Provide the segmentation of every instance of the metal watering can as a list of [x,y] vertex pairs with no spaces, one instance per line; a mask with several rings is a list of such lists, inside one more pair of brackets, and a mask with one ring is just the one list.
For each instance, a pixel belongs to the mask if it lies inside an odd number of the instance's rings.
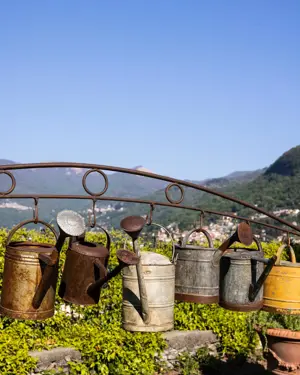
[[69,244],[59,290],[59,296],[66,301],[79,305],[89,305],[98,304],[100,297],[101,287],[113,277],[117,275],[123,268],[138,263],[138,257],[132,252],[125,250],[117,250],[117,256],[119,263],[111,272],[107,271],[108,262],[110,253],[110,247],[111,239],[107,231],[99,225],[96,226],[106,234],[106,246],[86,241],[84,237],[78,238],[72,238]]
[[261,309],[263,305],[263,285],[278,257],[274,256],[270,259],[265,259],[264,254],[259,241],[254,236],[253,239],[257,245],[258,250],[246,249],[248,248],[227,249],[225,253],[220,260],[220,298],[219,305],[224,308],[229,310],[247,312]]
[[169,232],[159,224],[150,223],[164,229],[170,236],[173,246],[172,260],[171,261],[165,256],[152,252],[140,252],[137,242],[138,237],[146,222],[144,218],[140,216],[130,216],[123,219],[120,224],[123,230],[132,238],[134,251],[139,255],[139,263],[135,266],[130,266],[122,271],[123,297],[123,320],[122,325],[125,330],[130,331],[134,331],[155,332],[172,330],[174,326],[174,306],[175,284],[175,266],[174,261],[175,251],[173,239]]
[[[294,251],[290,244],[283,244],[278,250],[276,255],[277,259],[274,266],[265,282],[264,290],[263,310],[274,313],[281,314],[287,314],[300,315],[300,263],[297,263]],[[290,261],[282,261],[281,256],[283,251],[286,247],[289,249]]]
[[[212,240],[208,232],[202,228],[196,228],[188,232],[180,245],[175,245],[175,252],[177,259],[175,273],[175,299],[179,301],[206,304],[218,303],[219,299],[219,265],[212,262],[213,256],[217,249],[214,248]],[[187,245],[189,238],[194,232],[203,233],[208,242],[208,247],[204,247],[195,245]]]
[[[59,237],[53,228],[46,222],[39,220],[27,220],[22,222],[12,229],[8,236],[6,246],[3,280],[0,309],[0,313],[5,316],[17,319],[27,319],[42,320],[53,316],[58,272],[59,254],[65,240],[69,236],[76,236],[81,234],[81,217],[75,212],[66,210],[61,212],[57,216],[57,220],[60,232]],[[11,239],[18,229],[29,223],[39,223],[50,229],[54,235],[56,240],[55,246],[47,243],[36,243],[29,241],[25,241],[11,242]]]

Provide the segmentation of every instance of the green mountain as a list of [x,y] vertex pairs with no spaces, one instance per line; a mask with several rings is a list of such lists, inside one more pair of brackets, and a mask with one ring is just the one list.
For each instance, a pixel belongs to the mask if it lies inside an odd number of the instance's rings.
[[[300,208],[300,145],[286,152],[267,168],[247,174],[246,178],[238,179],[244,173],[235,173],[229,178],[215,179],[206,181],[204,185],[223,192],[234,197],[238,198],[270,211],[274,211],[284,209],[295,209]],[[207,193],[198,192],[193,189],[185,189],[185,199],[182,204],[189,205],[200,208],[229,212],[236,212],[241,215],[249,216],[255,214],[255,212],[242,206]],[[153,219],[161,224],[166,225],[174,222],[179,223],[179,229],[185,229],[192,226],[199,217],[198,213],[190,212],[185,210],[172,208],[163,208],[157,207],[154,212]],[[112,224],[117,227],[120,219],[126,215],[135,214],[147,214],[149,207],[139,207],[136,205],[126,205],[122,213],[116,213],[108,218]],[[163,189],[149,196],[143,197],[146,199],[166,202]],[[212,215],[206,219],[213,222],[217,217]],[[292,220],[300,220],[300,215],[298,218],[293,217]],[[272,222],[269,218],[265,222]]]

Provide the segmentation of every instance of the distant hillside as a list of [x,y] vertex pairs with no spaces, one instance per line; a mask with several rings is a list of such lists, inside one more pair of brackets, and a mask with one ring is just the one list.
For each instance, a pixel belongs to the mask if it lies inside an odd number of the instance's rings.
[[[253,204],[270,211],[289,208],[294,209],[300,208],[300,145],[286,152],[281,156],[268,168],[252,172],[236,172],[223,178],[206,180],[202,184]],[[234,203],[214,196],[206,193],[198,192],[193,189],[186,189],[186,196],[184,204],[205,209],[211,209],[221,211],[236,212],[242,215],[254,215],[253,211]],[[166,225],[175,222],[179,223],[179,227],[183,229],[190,227],[199,216],[197,213],[184,211],[180,209],[164,208],[157,207],[155,210],[154,219],[162,224]],[[127,209],[121,213],[115,213],[108,219],[117,227],[121,217],[128,214],[147,213],[149,209],[148,207],[139,207],[136,205],[132,205]],[[153,194],[144,198],[152,200],[166,201],[163,191],[159,191]],[[213,216],[208,219],[213,220]]]
[[[220,190],[220,191],[237,189],[238,187],[242,188],[249,183],[265,172],[266,168],[255,171],[245,172],[236,172],[230,175],[221,178],[209,179],[202,181],[189,181],[194,183],[209,187],[215,190]],[[191,211],[181,209],[157,206],[155,209],[154,216],[155,220],[164,225],[167,225],[173,222],[178,222],[181,229],[185,229],[191,225],[195,220],[199,218],[199,214]],[[125,215],[142,214],[147,214],[149,210],[148,205],[132,204],[123,204],[123,211],[115,212],[111,213],[107,216],[101,216],[101,221],[107,225],[111,224],[114,227],[119,227],[119,222]],[[202,207],[211,208],[216,206],[215,199],[218,199],[206,193],[189,188],[185,188],[185,195],[184,204],[196,207]],[[164,190],[160,190],[152,194],[142,198],[153,201],[167,202]],[[177,199],[179,195],[173,194],[173,198]]]
[[[82,183],[82,177],[88,169],[72,168],[47,168],[43,169],[19,170],[13,171],[16,181],[16,187],[13,193],[28,194],[56,194],[88,195],[84,190]],[[112,173],[108,172],[107,174],[109,185],[106,195],[109,196],[132,197],[138,197],[150,194],[166,186],[165,182],[145,177],[121,173]],[[91,207],[91,202],[88,200],[52,200],[41,200],[39,203],[40,213],[40,217],[48,221],[56,217],[56,213],[65,208],[81,211]],[[20,210],[9,208],[1,208],[2,203],[8,203],[5,199],[0,199],[0,226],[10,226],[17,223],[20,218],[27,219],[32,217],[32,210]],[[96,173],[91,173],[87,179],[87,187],[93,192],[98,192],[102,190],[104,186],[103,177]],[[2,174],[0,177],[0,190],[5,191],[9,189],[10,185],[10,180],[7,176]],[[33,207],[33,200],[17,200],[18,203],[26,207]],[[0,165],[15,164],[15,162],[8,160],[0,159]],[[99,202],[96,207],[103,207],[113,202]],[[144,168],[140,166],[135,169]]]
[[265,175],[272,175],[272,174],[284,176],[291,176],[289,177],[295,176],[300,174],[300,146],[298,146],[293,148],[286,152],[269,167],[265,173]]

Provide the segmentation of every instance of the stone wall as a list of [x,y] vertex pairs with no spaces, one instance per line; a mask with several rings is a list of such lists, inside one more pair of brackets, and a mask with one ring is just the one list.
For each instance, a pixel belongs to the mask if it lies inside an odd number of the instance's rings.
[[[162,361],[166,363],[167,367],[173,368],[176,363],[176,359],[180,353],[188,352],[192,355],[201,347],[207,347],[212,354],[216,351],[215,345],[217,341],[216,336],[210,331],[203,331],[196,330],[192,331],[173,331],[162,333],[167,342],[168,346],[162,354]],[[53,370],[58,374],[69,374],[68,361],[81,361],[81,356],[80,352],[72,348],[56,348],[48,351],[40,351],[30,352],[30,355],[38,359],[38,363],[35,371],[30,374],[33,375],[37,375],[46,370]]]
[[81,356],[80,352],[72,348],[66,348],[60,347],[62,348],[56,348],[49,350],[38,351],[34,351],[29,353],[32,357],[38,358],[38,363],[35,371],[30,374],[32,375],[39,375],[42,371],[49,370],[54,370],[58,374],[69,374],[68,362],[73,361],[81,361]]
[[216,347],[217,339],[212,331],[204,331],[194,330],[192,331],[175,331],[165,332],[163,335],[168,344],[168,348],[163,351],[162,356],[162,360],[166,362],[167,367],[172,369],[176,364],[176,360],[179,355],[187,351],[190,355],[194,355],[199,348],[203,347],[207,347],[212,355],[216,353]]

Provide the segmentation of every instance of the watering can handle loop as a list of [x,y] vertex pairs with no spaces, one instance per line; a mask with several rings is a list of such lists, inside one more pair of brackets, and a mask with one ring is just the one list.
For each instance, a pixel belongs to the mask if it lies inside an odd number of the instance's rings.
[[95,259],[93,263],[98,267],[103,274],[104,275],[100,278],[103,279],[101,278],[106,277],[107,273],[107,269],[105,267],[101,262],[99,259]]
[[188,240],[191,234],[195,232],[202,233],[204,234],[208,242],[209,248],[213,248],[213,243],[210,235],[207,231],[202,228],[195,228],[188,232],[187,234],[184,238],[181,247],[184,248],[185,248],[188,242]]
[[102,227],[98,224],[97,224],[94,226],[100,229],[105,233],[106,237],[106,243],[105,247],[109,250],[107,251],[110,252],[111,240],[111,238],[108,232]]
[[288,247],[291,261],[292,263],[296,263],[296,258],[295,253],[291,245],[284,244],[279,247],[279,248],[276,255],[277,257],[277,261],[276,259],[275,265],[280,265],[281,263],[281,257],[283,250],[287,247]]
[[176,262],[177,256],[175,260],[175,245],[174,240],[170,232],[163,226],[159,224],[155,223],[152,222],[151,225],[153,225],[157,226],[161,228],[169,235],[172,245],[172,257],[171,261],[172,263]]
[[[257,250],[261,252],[263,252],[263,250],[260,242],[254,235],[253,237],[253,241],[251,242],[255,242],[257,246]],[[248,247],[245,247],[245,250],[251,250],[253,249],[249,249]],[[233,248],[228,248],[231,249]]]
[[253,241],[256,243],[258,251],[262,251],[261,252],[263,251],[262,248],[260,241],[253,235]]
[[31,220],[26,220],[21,222],[12,229],[9,234],[6,241],[6,246],[8,246],[13,236],[16,232],[19,229],[23,226],[28,224],[31,223],[35,223],[35,224],[39,223],[43,225],[48,228],[52,232],[55,237],[55,238],[57,242],[58,236],[58,235],[54,228],[48,223],[41,220],[29,219]]

